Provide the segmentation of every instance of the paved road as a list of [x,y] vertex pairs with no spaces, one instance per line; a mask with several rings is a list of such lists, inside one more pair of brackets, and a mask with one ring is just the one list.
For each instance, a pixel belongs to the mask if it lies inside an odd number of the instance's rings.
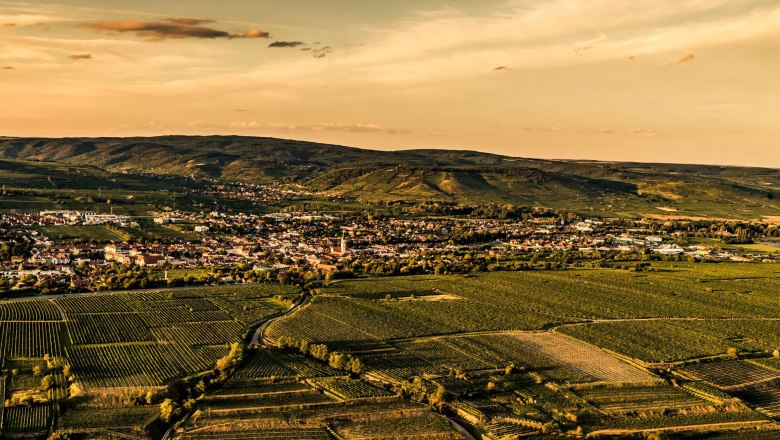
[[250,345],[252,347],[267,345],[264,340],[264,332],[267,326],[272,322],[287,316],[294,312],[294,311],[308,303],[310,299],[308,292],[304,292],[302,300],[292,307],[278,316],[273,317],[264,321],[258,328],[253,335]]

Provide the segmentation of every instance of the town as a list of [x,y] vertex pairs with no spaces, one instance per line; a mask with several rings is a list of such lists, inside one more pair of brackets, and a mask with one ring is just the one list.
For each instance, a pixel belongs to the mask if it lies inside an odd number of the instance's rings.
[[[363,274],[380,275],[558,268],[631,262],[630,268],[641,268],[636,262],[656,260],[695,261],[780,262],[780,246],[775,252],[757,251],[744,243],[760,243],[767,238],[780,236],[780,228],[767,224],[744,222],[636,219],[594,219],[542,209],[531,209],[519,219],[419,216],[391,216],[368,213],[274,212],[265,214],[247,213],[163,211],[144,219],[93,211],[47,210],[34,213],[0,213],[0,225],[4,239],[2,253],[2,286],[10,290],[30,290],[48,293],[146,287],[174,286],[178,283],[239,283],[265,281],[299,282],[306,273],[306,281]],[[172,232],[171,237],[144,238],[143,229],[148,225]],[[134,282],[116,283],[116,271],[122,268],[134,270]],[[54,235],[65,229],[87,234],[63,239]],[[111,233],[111,240],[89,235],[95,230]],[[763,246],[772,249],[771,242]]]

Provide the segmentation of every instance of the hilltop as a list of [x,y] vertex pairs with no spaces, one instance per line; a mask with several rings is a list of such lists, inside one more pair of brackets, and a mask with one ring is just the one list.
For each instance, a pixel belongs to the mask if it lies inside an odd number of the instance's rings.
[[17,160],[55,162],[82,166],[89,165],[112,172],[147,173],[261,183],[280,182],[300,185],[308,189],[347,196],[368,202],[427,201],[470,204],[491,202],[567,208],[584,210],[672,215],[755,218],[776,214],[780,208],[775,198],[780,184],[780,169],[699,165],[657,164],[526,159],[472,151],[423,149],[419,150],[385,151],[273,138],[236,136],[162,136],[156,137],[101,138],[0,138],[0,158]]

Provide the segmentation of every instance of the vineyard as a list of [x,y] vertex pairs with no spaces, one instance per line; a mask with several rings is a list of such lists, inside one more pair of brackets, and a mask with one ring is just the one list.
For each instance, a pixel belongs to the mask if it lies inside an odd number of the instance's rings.
[[622,386],[618,388],[604,387],[581,389],[578,394],[595,406],[612,415],[622,415],[633,414],[648,415],[657,414],[666,410],[672,410],[689,409],[698,407],[703,408],[711,407],[711,403],[694,396],[679,388],[665,385],[639,385],[635,386]]
[[686,366],[680,369],[681,372],[696,379],[707,381],[720,388],[726,390],[750,384],[771,381],[771,380],[780,379],[780,372],[773,370],[748,362],[737,360],[728,361],[708,362]]
[[4,418],[2,426],[4,432],[9,434],[26,433],[38,433],[47,431],[51,425],[52,411],[50,405],[38,405],[34,406],[17,406],[5,408],[3,414]]
[[[217,288],[165,290],[132,293],[98,294],[34,300],[9,301],[0,304],[0,363],[9,374],[4,383],[3,397],[24,396],[37,402],[32,405],[4,405],[2,412],[3,433],[32,433],[48,431],[54,417],[51,402],[68,398],[69,381],[74,381],[79,390],[97,395],[123,389],[157,387],[193,373],[213,369],[217,360],[228,353],[228,344],[239,341],[248,324],[284,310],[299,294],[296,289],[286,286],[226,286]],[[122,407],[114,409],[76,406],[63,411],[57,422],[61,428],[88,431],[109,428],[137,430],[160,411],[156,406]],[[68,378],[62,371],[62,364],[68,365]],[[40,388],[44,378],[49,388]],[[51,371],[47,365],[55,365]]]
[[324,390],[329,394],[333,395],[340,399],[345,400],[374,398],[391,397],[396,395],[383,389],[372,386],[361,380],[355,380],[340,378],[324,378],[312,380],[312,382],[316,387]]
[[771,417],[780,417],[780,379],[766,381],[751,385],[736,388],[730,391],[734,395],[742,399],[760,411]]
[[766,320],[728,319],[730,320],[702,320],[656,320],[602,323],[561,327],[560,332],[596,345],[645,362],[669,362],[724,354],[732,346],[744,351],[756,351],[772,349],[780,344],[780,321]]

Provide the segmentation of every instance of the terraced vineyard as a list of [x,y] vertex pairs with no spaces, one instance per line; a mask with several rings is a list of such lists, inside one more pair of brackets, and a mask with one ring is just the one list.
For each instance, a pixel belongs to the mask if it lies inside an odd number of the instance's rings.
[[[0,352],[8,377],[4,397],[17,399],[3,409],[3,432],[46,432],[55,419],[59,430],[74,430],[98,438],[109,428],[130,436],[145,436],[144,427],[154,425],[162,394],[174,392],[176,380],[185,377],[208,391],[180,412],[183,422],[171,433],[173,438],[235,439],[239,438],[452,439],[461,436],[433,407],[455,414],[486,438],[550,434],[561,437],[637,429],[643,431],[688,424],[715,431],[722,424],[761,426],[780,412],[780,371],[773,359],[698,361],[659,366],[652,363],[724,354],[730,346],[762,356],[780,340],[778,323],[774,272],[750,268],[745,283],[724,277],[719,269],[706,266],[694,274],[686,265],[648,274],[608,270],[550,271],[482,274],[474,276],[411,277],[341,281],[321,290],[307,305],[267,325],[263,340],[276,343],[284,336],[295,340],[294,349],[248,348],[243,363],[218,387],[196,382],[229,352],[229,343],[249,340],[252,325],[289,307],[300,292],[284,286],[233,286],[65,297],[49,300],[12,301],[0,304]],[[359,374],[297,352],[298,341],[325,344],[328,352],[345,352],[361,361],[363,368]],[[745,301],[717,298],[703,288],[713,286]],[[28,407],[19,403],[26,393],[41,401]],[[70,388],[84,394],[78,399],[68,398]],[[612,351],[640,360],[630,362]]]
[[396,395],[383,389],[372,386],[361,380],[355,380],[340,378],[326,378],[322,379],[316,379],[312,381],[316,386],[337,397],[344,400],[374,398],[392,397]]
[[[5,398],[34,399],[36,403],[31,406],[14,402],[3,407],[3,432],[10,434],[44,432],[50,429],[54,415],[49,401],[66,402],[69,388],[88,395],[108,395],[162,386],[187,375],[213,369],[217,360],[227,354],[229,344],[240,340],[247,328],[248,316],[255,320],[283,311],[299,293],[295,288],[283,286],[226,286],[213,288],[89,295],[35,300],[8,301],[0,304],[0,364],[11,374]],[[58,423],[61,428],[93,432],[114,428],[145,435],[142,427],[159,413],[158,406],[121,407],[114,409],[90,406],[81,407],[62,404]],[[263,302],[248,314],[241,304],[245,299],[250,302]],[[43,378],[50,388],[41,388]],[[69,375],[63,373],[63,364],[67,366]]]
[[742,399],[752,405],[760,411],[772,417],[780,417],[780,379],[774,379],[776,380],[766,381],[736,388],[730,391],[734,395]]
[[780,379],[780,372],[751,363],[738,360],[727,361],[707,362],[686,366],[680,369],[680,371],[699,380],[707,381],[720,388],[726,390],[750,384],[765,382],[777,379]]
[[31,433],[39,433],[47,431],[51,425],[52,411],[50,405],[38,405],[34,406],[17,406],[5,408],[4,412],[3,431],[8,434]]
[[639,414],[657,414],[669,409],[673,410],[711,407],[711,403],[701,399],[679,388],[659,384],[653,385],[622,386],[618,388],[606,387],[600,387],[583,389],[576,391],[579,395],[607,413],[614,415]]

